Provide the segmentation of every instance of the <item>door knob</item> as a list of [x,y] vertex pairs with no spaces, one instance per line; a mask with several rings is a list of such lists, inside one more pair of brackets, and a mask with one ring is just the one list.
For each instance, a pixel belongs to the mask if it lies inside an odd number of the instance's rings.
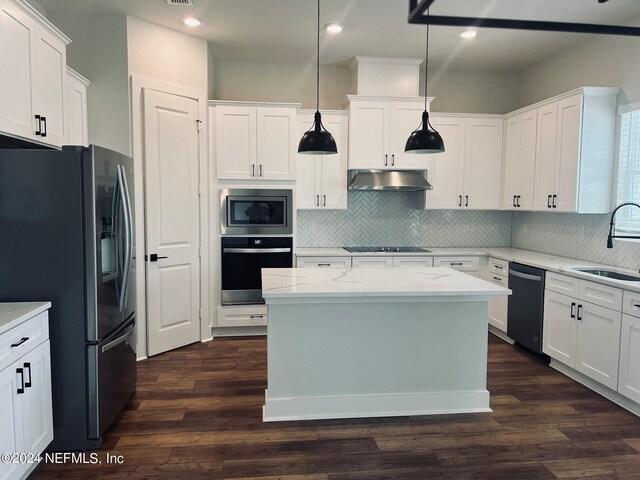
[[[165,259],[169,257],[165,256],[159,256],[156,254],[150,254],[149,257],[148,261],[153,262],[155,262],[159,260],[160,259]],[[147,259],[145,255],[145,260]]]

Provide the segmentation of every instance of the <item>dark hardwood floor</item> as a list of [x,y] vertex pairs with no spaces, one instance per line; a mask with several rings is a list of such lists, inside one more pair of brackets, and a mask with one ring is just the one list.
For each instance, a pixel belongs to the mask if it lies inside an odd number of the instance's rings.
[[[543,364],[535,357],[490,336],[488,381],[493,414],[477,414],[295,422],[263,424],[261,414],[266,384],[266,338],[217,339],[205,344],[196,344],[138,363],[138,391],[107,435],[99,455],[102,465],[41,464],[31,478],[186,479],[340,480],[373,479],[467,479],[542,480],[547,479],[640,480],[640,419]],[[106,454],[122,456],[123,464],[106,464]]]

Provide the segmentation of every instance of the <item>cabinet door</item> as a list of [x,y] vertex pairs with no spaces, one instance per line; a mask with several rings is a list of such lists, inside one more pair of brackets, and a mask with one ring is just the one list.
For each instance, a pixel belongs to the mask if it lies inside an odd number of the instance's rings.
[[296,262],[296,268],[307,268],[311,267],[320,268],[351,268],[352,264],[352,257],[297,257]]
[[[489,303],[489,324],[506,333],[507,329],[508,296],[496,296],[491,299]],[[508,288],[508,277],[493,274],[495,275],[490,275],[488,281],[497,285]]]
[[428,180],[434,189],[426,192],[426,209],[451,209],[463,207],[463,176],[465,149],[465,119],[458,117],[439,117],[435,116],[430,119],[432,124],[442,137],[445,145],[445,152],[436,154],[429,154],[427,158]]
[[389,147],[389,137],[390,105],[385,102],[356,102],[351,104],[350,109],[349,144],[349,169],[369,168],[380,169],[390,168]]
[[578,178],[581,138],[582,110],[582,94],[561,100],[558,104],[558,123],[556,155],[556,174],[555,178],[556,184],[554,192],[557,196],[555,210],[560,211],[573,212],[577,211]]
[[61,146],[66,142],[66,105],[67,101],[66,46],[51,33],[43,27],[37,26],[36,31],[36,73],[35,106],[34,113],[43,116],[43,133],[41,140],[52,145]]
[[257,179],[256,164],[256,109],[252,107],[238,106],[216,106],[215,111],[215,145],[218,179]]
[[22,358],[17,362],[24,370],[25,382],[29,381],[31,385],[26,387],[23,397],[22,420],[24,431],[24,453],[41,453],[53,439],[52,406],[51,379],[50,352],[50,342],[47,340]]
[[550,197],[555,193],[556,183],[556,154],[557,132],[557,103],[538,108],[536,156],[535,171],[534,206],[534,210],[550,210]]
[[352,257],[352,267],[391,267],[393,264],[392,257],[366,257]]
[[88,146],[87,109],[87,89],[85,85],[69,74],[67,77],[67,140],[65,143],[71,145],[81,145]]
[[636,402],[640,404],[640,318],[634,317],[624,314],[622,317],[621,342],[620,351],[620,364],[618,386],[618,392]]
[[[315,209],[320,208],[320,199],[321,165],[320,160],[322,156],[316,155],[303,155],[297,154],[298,164],[296,171],[296,207],[299,209]],[[298,137],[300,137],[313,125],[313,115],[302,114],[298,116]]]
[[259,179],[274,180],[295,180],[295,164],[297,145],[296,111],[292,108],[275,108],[259,107],[257,111],[257,171],[256,175]]
[[403,169],[425,169],[425,155],[406,153],[404,151],[407,140],[412,132],[420,126],[422,114],[424,110],[424,103],[393,103],[390,107],[389,153],[390,157],[389,163],[392,168]]
[[[23,394],[18,394],[17,389],[20,385],[20,377],[15,370],[20,366],[17,361],[0,372],[0,413],[0,453],[26,453],[23,447],[22,400]],[[0,462],[0,479],[11,479],[20,478],[26,469],[26,464]]]
[[519,173],[518,208],[523,209],[532,210],[534,206],[535,172],[536,160],[538,109],[523,114],[521,155],[518,169]]
[[0,131],[28,138],[41,139],[35,136],[36,126],[34,115],[34,103],[33,80],[35,76],[35,68],[36,22],[9,0],[0,0],[0,82],[2,86],[0,90]]
[[348,148],[347,137],[348,133],[347,126],[347,117],[343,115],[328,116],[323,122],[334,138],[338,149],[338,153],[334,155],[326,155],[318,156],[318,160],[321,165],[320,190],[320,203],[322,208],[331,209],[347,209],[347,164]]
[[[576,342],[577,320],[570,315],[577,312],[577,299],[563,295],[545,289],[543,324],[543,352],[555,359],[573,368],[576,368]],[[573,310],[571,305],[574,304]]]
[[466,136],[464,174],[464,205],[471,209],[487,209],[496,210],[500,208],[502,172],[503,119],[472,118],[467,120],[466,127]]
[[523,130],[523,115],[516,115],[505,120],[505,151],[504,174],[503,201],[502,209],[513,210],[517,209],[516,198],[520,191],[520,164],[522,156]]
[[581,302],[577,314],[577,342],[576,369],[587,376],[614,390],[617,390],[621,323],[621,312],[612,310],[586,302]]

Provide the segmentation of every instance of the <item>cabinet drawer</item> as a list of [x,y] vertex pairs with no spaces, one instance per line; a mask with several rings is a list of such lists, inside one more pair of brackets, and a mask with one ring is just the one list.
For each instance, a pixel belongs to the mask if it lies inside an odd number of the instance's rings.
[[393,261],[392,257],[371,257],[364,256],[360,257],[352,257],[352,267],[389,267],[393,266]]
[[433,256],[394,256],[392,262],[392,267],[433,267]]
[[579,288],[580,280],[576,278],[563,275],[552,272],[547,272],[545,282],[545,288],[552,291],[563,294],[578,297],[579,295]]
[[[1,370],[48,339],[49,335],[48,326],[48,311],[44,311],[30,319],[6,332],[0,338],[0,370]],[[12,345],[18,345],[13,348]]]
[[218,310],[217,327],[233,327],[256,326],[267,326],[267,307],[264,305],[252,305],[250,306],[237,306],[219,307]]
[[461,271],[468,271],[470,272],[479,270],[479,257],[472,257],[467,256],[463,257],[434,257],[434,267],[449,267]]
[[489,271],[491,274],[506,275],[508,274],[508,270],[509,266],[508,262],[500,259],[490,258],[489,261]]
[[338,268],[351,268],[351,257],[297,257],[296,262],[297,268],[317,267]]
[[486,279],[490,282],[503,287],[508,288],[508,278],[507,276],[490,273],[488,279]]
[[580,292],[579,296],[580,300],[590,302],[594,304],[618,311],[622,311],[622,290],[617,288],[604,285],[598,283],[581,280],[580,283]]
[[638,293],[627,291],[623,291],[623,313],[636,317],[640,317],[640,293]]

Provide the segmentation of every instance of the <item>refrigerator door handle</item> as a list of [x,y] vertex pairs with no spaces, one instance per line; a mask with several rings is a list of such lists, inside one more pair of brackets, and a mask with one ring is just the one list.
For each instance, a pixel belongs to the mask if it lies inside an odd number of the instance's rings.
[[127,232],[127,240],[129,249],[128,262],[128,268],[126,271],[126,288],[123,289],[124,300],[123,305],[126,307],[129,287],[131,280],[131,274],[134,257],[133,256],[134,246],[133,217],[131,199],[129,194],[127,177],[125,168],[123,165],[121,168],[123,180],[124,191],[126,199],[126,206],[128,223]]
[[119,310],[123,312],[126,296],[125,294],[127,286],[130,266],[130,258],[131,256],[129,240],[128,241],[129,233],[129,222],[128,211],[126,206],[127,202],[124,184],[122,168],[120,164],[117,167],[117,172],[119,187],[119,194],[124,216],[125,232],[125,252],[123,272],[122,283],[119,301]]
[[113,340],[106,344],[101,347],[101,353],[104,353],[114,348],[118,345],[124,342],[130,338],[133,334],[135,325],[133,323],[121,336]]
[[111,213],[113,217],[112,224],[112,234],[116,234],[115,249],[114,255],[115,257],[116,277],[115,281],[116,289],[116,293],[119,305],[122,294],[122,274],[120,270],[121,266],[120,257],[120,245],[118,232],[119,230],[119,224],[118,220],[120,207],[120,182],[119,175],[116,175],[116,181],[114,186],[112,204]]

